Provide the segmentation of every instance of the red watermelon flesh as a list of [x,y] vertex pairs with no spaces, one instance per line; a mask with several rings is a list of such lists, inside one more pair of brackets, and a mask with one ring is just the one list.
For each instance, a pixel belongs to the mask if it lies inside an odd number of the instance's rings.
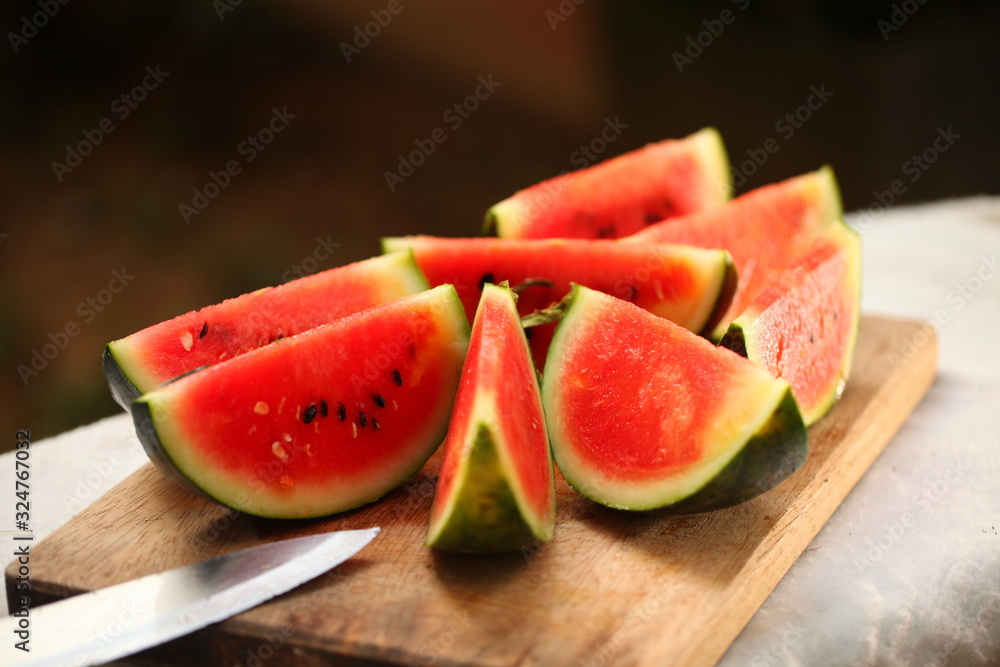
[[769,489],[800,467],[806,456],[806,430],[786,381],[774,378],[744,358],[623,301],[583,287],[575,287],[554,338],[542,379],[543,402],[555,460],[567,483],[587,497],[611,507],[636,510],[704,511],[737,504]]
[[848,377],[860,321],[861,258],[859,237],[840,220],[818,233],[808,245],[804,253],[774,282],[767,286],[751,304],[730,326],[720,344],[741,353],[774,375],[788,380],[808,426],[820,419],[840,396]]
[[536,372],[520,322],[513,294],[507,288],[486,284],[477,311],[447,438],[432,509],[427,543],[435,548],[457,551],[494,552],[513,550],[552,539],[555,521],[554,476]]
[[486,215],[486,229],[495,228],[498,236],[505,238],[616,238],[631,234],[655,222],[718,206],[730,198],[731,180],[727,156],[718,132],[710,127],[684,138],[664,140],[604,161],[590,167],[553,178],[520,191],[490,208]]
[[[475,314],[483,284],[504,281],[515,287],[530,279],[548,280],[552,285],[536,284],[523,290],[518,299],[518,311],[523,315],[549,306],[567,294],[573,282],[620,297],[694,331],[711,330],[727,307],[735,282],[728,254],[723,251],[664,244],[652,245],[627,244],[609,240],[554,239],[542,240],[523,240],[484,238],[446,238],[426,236],[411,236],[382,239],[385,250],[411,249],[431,285],[454,284],[471,319]],[[543,363],[551,327],[534,327],[531,341],[532,349],[540,368]]]
[[104,372],[115,399],[128,411],[134,398],[170,380],[200,367],[208,366],[366,308],[427,289],[427,283],[409,252],[401,252],[368,259],[253,292],[167,320],[109,344],[104,354]]
[[184,487],[208,499],[253,515],[283,518],[304,518],[344,511],[378,499],[417,471],[441,442],[448,423],[468,342],[468,322],[453,287],[444,286],[374,307],[262,347],[188,375],[144,395],[133,404],[133,417],[141,441],[154,464]]
[[753,190],[718,208],[652,226],[623,240],[627,242],[656,243],[681,243],[706,248],[724,248],[732,254],[739,279],[733,301],[713,333],[714,340],[721,337],[729,323],[749,306],[759,293],[781,273],[816,233],[841,216],[839,191],[831,168],[825,167],[820,170]]

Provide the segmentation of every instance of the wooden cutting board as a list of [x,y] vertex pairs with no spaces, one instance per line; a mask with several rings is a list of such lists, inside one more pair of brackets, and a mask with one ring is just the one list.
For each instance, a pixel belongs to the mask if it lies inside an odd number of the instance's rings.
[[[557,534],[553,543],[498,557],[434,553],[423,545],[438,459],[434,458],[414,479],[376,504],[333,518],[305,521],[263,520],[211,505],[182,491],[148,464],[32,549],[32,598],[39,604],[260,543],[309,533],[380,525],[384,530],[372,544],[329,574],[248,612],[135,657],[136,661],[164,664],[189,663],[227,665],[403,664],[408,665],[710,665],[719,660],[751,616],[892,437],[934,381],[938,345],[932,328],[916,323],[865,316],[848,389],[830,414],[810,429],[810,456],[804,468],[773,490],[736,508],[682,517],[657,517],[613,511],[576,495],[559,476]],[[13,569],[7,568],[7,588],[11,591]]]

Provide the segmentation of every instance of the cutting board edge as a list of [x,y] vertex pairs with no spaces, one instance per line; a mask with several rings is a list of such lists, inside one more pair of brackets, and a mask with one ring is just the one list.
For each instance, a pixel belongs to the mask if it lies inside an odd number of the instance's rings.
[[[706,624],[712,628],[704,643],[693,643],[694,655],[676,655],[676,664],[695,665],[717,665],[763,602],[773,591],[857,485],[899,432],[918,405],[923,401],[937,378],[939,347],[938,337],[934,328],[926,322],[889,317],[869,315],[868,319],[910,325],[912,330],[927,332],[927,338],[909,358],[920,362],[905,365],[906,373],[894,374],[891,382],[881,386],[876,396],[892,400],[892,394],[904,399],[904,407],[889,413],[899,416],[886,428],[878,429],[886,423],[866,420],[855,420],[849,432],[863,431],[867,445],[854,447],[866,456],[862,459],[856,459],[851,473],[841,484],[846,490],[842,497],[820,494],[820,486],[814,485],[808,501],[819,501],[823,506],[821,512],[812,514],[810,530],[786,534],[778,543],[794,542],[794,548],[780,552],[781,562],[774,565],[777,575],[758,602],[744,607],[746,613],[737,618],[718,620],[736,626],[736,631],[728,641],[713,641],[714,638],[728,636],[729,632],[718,632],[718,625]],[[846,456],[842,454],[824,459],[822,470],[829,471],[837,467]],[[861,416],[877,411],[878,405],[870,404]],[[908,386],[910,392],[893,392],[901,385]],[[659,665],[658,657],[649,661],[649,665]],[[793,514],[794,506],[789,506],[785,516]],[[771,549],[762,543],[757,549]],[[752,555],[747,562],[758,562]]]

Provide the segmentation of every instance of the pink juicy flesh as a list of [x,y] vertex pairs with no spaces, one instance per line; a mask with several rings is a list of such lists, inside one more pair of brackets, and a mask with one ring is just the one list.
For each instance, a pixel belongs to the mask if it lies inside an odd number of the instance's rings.
[[496,392],[497,423],[490,424],[501,436],[497,446],[505,445],[529,507],[536,516],[545,516],[553,500],[550,459],[541,404],[537,392],[534,367],[521,337],[519,320],[510,308],[503,293],[493,292],[481,304],[472,333],[469,349],[452,416],[451,426],[444,444],[444,453],[433,512],[440,513],[454,492],[456,477],[467,453],[464,444],[474,437],[481,418],[474,410],[477,391]]
[[707,199],[714,203],[718,198],[707,190],[716,183],[708,184],[702,163],[691,153],[688,145],[679,140],[666,140],[601,163],[589,169],[556,177],[521,191],[512,197],[527,218],[519,236],[523,238],[617,238],[631,234],[652,223],[693,212],[705,207],[703,201]]
[[142,330],[125,339],[129,350],[135,354],[138,362],[150,376],[155,386],[197,368],[217,363],[270,343],[278,338],[290,336],[394,298],[405,296],[409,291],[396,275],[391,275],[383,262],[366,260],[327,271],[276,287],[263,289],[196,311],[185,314]]
[[807,420],[811,421],[840,384],[850,341],[854,334],[857,287],[850,276],[852,258],[836,228],[829,228],[830,233],[823,233],[814,238],[806,252],[778,280],[763,291],[746,313],[753,322],[747,334],[753,338],[756,352],[755,361],[775,376],[787,380]]
[[[454,365],[453,352],[443,340],[445,334],[427,304],[415,309],[395,302],[282,341],[185,378],[169,386],[178,390],[171,407],[176,413],[176,422],[184,426],[184,436],[199,456],[230,475],[261,481],[271,492],[292,491],[294,487],[351,482],[395,465],[415,434],[426,428],[427,416],[434,412],[448,381],[443,370]],[[372,313],[392,313],[395,308],[397,317],[379,318]],[[316,410],[307,424],[306,411]],[[347,322],[360,322],[361,326],[346,326]],[[327,415],[321,414],[324,400]]]
[[664,474],[679,473],[708,454],[703,449],[703,431],[725,408],[727,390],[732,379],[746,372],[747,361],[727,350],[719,348],[668,321],[653,317],[626,304],[601,308],[598,316],[585,323],[576,322],[571,336],[563,340],[562,363],[559,369],[558,416],[562,428],[572,428],[570,439],[578,445],[574,452],[587,465],[614,479],[639,481],[662,479]]
[[630,237],[629,241],[687,244],[705,248],[720,248],[728,250],[732,255],[738,277],[737,289],[726,318],[727,323],[739,315],[768,284],[772,282],[813,236],[832,220],[825,219],[825,203],[820,190],[812,185],[815,177],[810,174],[752,190],[721,207],[652,226]]

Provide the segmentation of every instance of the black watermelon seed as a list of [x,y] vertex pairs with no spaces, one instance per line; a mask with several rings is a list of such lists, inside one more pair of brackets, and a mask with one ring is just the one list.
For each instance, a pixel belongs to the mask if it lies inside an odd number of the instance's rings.
[[367,420],[366,416],[363,412],[359,412],[359,425],[363,428],[367,426]]
[[373,400],[377,407],[382,408],[386,407],[386,401],[381,395],[377,394],[373,394]]
[[326,418],[328,415],[328,405],[325,400],[321,400],[320,407],[320,413],[322,417]]
[[380,424],[377,419],[374,418],[371,420],[372,426],[375,430],[379,430],[380,428]]
[[663,215],[659,213],[654,213],[646,213],[644,222],[647,226],[658,222],[664,219]]
[[344,404],[340,403],[338,409],[337,416],[340,421],[345,421],[347,416],[346,412],[346,408]]
[[616,227],[612,225],[601,227],[597,230],[597,238],[611,238],[615,237],[616,233]]
[[809,341],[811,344],[814,343],[814,334],[811,332],[810,331],[809,337]]
[[317,411],[317,407],[313,402],[306,407],[303,417],[303,423],[308,424],[316,417]]
[[392,374],[394,383],[398,386],[402,386],[403,382],[399,370],[395,369],[392,372]]
[[479,283],[479,288],[482,289],[486,283],[495,283],[495,277],[493,273],[487,272],[480,278]]
[[200,332],[199,337],[200,338],[204,338],[207,334],[208,330],[208,326],[207,322],[205,322]]

